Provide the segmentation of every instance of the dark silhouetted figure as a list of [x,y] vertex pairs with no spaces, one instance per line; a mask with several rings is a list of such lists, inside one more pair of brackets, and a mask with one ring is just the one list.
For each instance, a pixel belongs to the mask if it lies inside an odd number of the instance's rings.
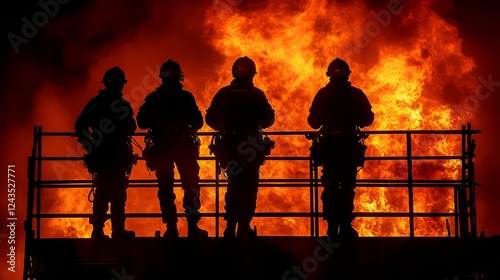
[[215,155],[228,180],[227,191],[225,195],[225,219],[227,223],[224,233],[224,237],[230,238],[238,236],[247,238],[256,236],[256,232],[250,227],[250,223],[255,213],[258,190],[260,166],[264,163],[265,156],[270,154],[271,150],[274,146],[274,141],[262,135],[263,129],[270,127],[275,122],[275,114],[263,91],[253,85],[253,78],[256,73],[256,66],[253,60],[245,56],[237,59],[233,64],[232,73],[234,78],[230,84],[220,89],[215,95],[206,113],[206,124],[218,132],[212,140],[211,150]]
[[87,152],[84,156],[84,163],[88,170],[93,176],[93,189],[94,193],[93,206],[93,213],[90,222],[93,226],[92,238],[108,238],[103,231],[109,202],[110,208],[112,231],[112,238],[126,238],[135,236],[134,231],[125,230],[125,206],[127,195],[128,178],[132,167],[136,160],[131,143],[132,134],[136,131],[136,124],[133,111],[129,102],[124,99],[122,91],[127,81],[123,70],[116,66],[105,72],[102,82],[106,88],[100,90],[98,94],[89,101],[77,119],[74,126],[79,142],[84,146]]
[[175,165],[179,173],[182,187],[184,192],[183,201],[183,207],[185,211],[188,225],[188,238],[208,237],[208,232],[199,228],[198,223],[201,219],[199,211],[201,205],[200,198],[199,175],[200,166],[198,162],[200,145],[201,143],[196,132],[204,125],[203,115],[199,109],[192,93],[183,89],[184,75],[179,64],[170,59],[161,66],[159,75],[162,80],[162,84],[145,98],[145,102],[138,110],[137,121],[139,128],[149,130],[146,139],[146,147],[143,153],[148,168],[155,173],[158,183],[158,196],[163,221],[167,227],[163,237],[176,239],[179,235],[177,227],[177,211],[175,202],[176,196],[174,192],[174,171]]
[[321,179],[324,189],[321,195],[324,217],[328,224],[327,234],[332,237],[347,238],[358,237],[358,232],[352,227],[354,204],[356,181],[357,174],[364,161],[365,146],[361,140],[367,137],[361,134],[360,129],[373,124],[374,114],[371,109],[372,107],[365,93],[360,89],[352,86],[348,80],[351,72],[349,66],[344,60],[337,58],[329,64],[326,74],[330,78],[330,82],[324,87],[319,90],[314,98],[309,111],[308,122],[313,129],[319,129],[319,140],[311,148],[313,159],[317,165],[323,166]]

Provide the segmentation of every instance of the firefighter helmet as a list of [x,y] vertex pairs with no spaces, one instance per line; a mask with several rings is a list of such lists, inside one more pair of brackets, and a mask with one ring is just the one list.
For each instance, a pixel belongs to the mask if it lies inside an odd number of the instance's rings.
[[329,65],[326,73],[327,77],[336,76],[349,76],[351,72],[351,71],[348,64],[343,60],[339,58],[334,59]]
[[171,59],[170,59],[162,65],[160,69],[160,73],[159,76],[160,78],[173,79],[178,79],[182,81],[183,81],[184,77],[184,73],[182,71],[180,64]]
[[118,66],[114,66],[106,71],[103,77],[102,83],[106,85],[116,84],[121,83],[126,84],[127,82],[124,71],[120,68]]
[[232,67],[232,72],[234,76],[246,77],[250,77],[253,76],[257,73],[256,70],[256,65],[254,61],[246,56],[236,59]]

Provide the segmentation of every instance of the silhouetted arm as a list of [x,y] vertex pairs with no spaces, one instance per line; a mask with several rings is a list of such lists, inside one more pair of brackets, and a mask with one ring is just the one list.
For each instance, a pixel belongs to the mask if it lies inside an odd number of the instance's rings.
[[364,127],[368,126],[372,124],[374,120],[374,114],[372,111],[372,107],[366,95],[362,92],[359,96],[360,116],[358,123],[359,127]]
[[190,126],[195,129],[198,130],[202,128],[204,124],[204,121],[203,116],[197,105],[196,101],[193,95],[191,93],[188,100],[190,108],[189,110],[190,112],[188,121]]
[[121,121],[120,122],[121,131],[123,135],[130,136],[136,131],[137,127],[136,121],[134,118],[134,113],[132,108],[128,102],[127,103],[128,107],[128,111],[125,118]]
[[141,129],[145,130],[153,127],[154,126],[155,118],[155,113],[156,107],[153,103],[153,101],[150,94],[145,99],[145,100],[144,104],[139,107],[139,112],[138,110],[136,121],[137,119],[137,126]]
[[268,100],[263,92],[261,92],[260,95],[260,120],[259,120],[261,128],[267,128],[273,125],[275,121],[275,111],[272,107]]
[[309,115],[307,120],[309,125],[314,129],[318,129],[322,126],[324,121],[325,121],[325,117],[323,113],[324,102],[323,97],[324,93],[321,89],[316,95],[313,100],[312,104],[309,110]]
[[206,112],[205,121],[208,126],[217,131],[219,131],[223,130],[223,122],[221,112],[222,110],[220,96],[220,92],[218,92],[214,97],[209,107]]
[[78,141],[84,140],[86,136],[84,135],[90,135],[90,129],[92,122],[92,118],[93,106],[92,102],[90,102],[86,104],[86,105],[79,116],[77,118],[74,125],[75,133],[76,131]]

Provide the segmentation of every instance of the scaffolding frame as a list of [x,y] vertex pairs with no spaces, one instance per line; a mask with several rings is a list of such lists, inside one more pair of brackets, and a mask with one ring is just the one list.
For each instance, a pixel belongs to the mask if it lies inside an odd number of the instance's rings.
[[[481,185],[475,181],[474,171],[474,162],[476,143],[472,136],[482,132],[478,130],[472,130],[470,122],[460,130],[406,130],[362,131],[368,135],[382,134],[387,135],[405,135],[407,156],[367,156],[366,161],[375,160],[386,161],[402,160],[406,162],[408,172],[406,180],[370,179],[357,179],[357,187],[406,187],[408,192],[408,212],[355,212],[355,217],[403,217],[409,219],[409,227],[410,237],[415,237],[415,230],[414,219],[418,217],[449,217],[455,219],[454,237],[477,237],[475,188]],[[42,162],[47,161],[58,161],[77,160],[82,161],[84,157],[42,156],[42,139],[47,136],[76,137],[76,133],[62,132],[43,132],[41,126],[34,126],[33,150],[28,158],[28,181],[27,216],[24,224],[26,237],[24,279],[28,279],[32,275],[36,275],[36,261],[32,260],[31,247],[32,241],[41,238],[41,219],[52,218],[89,218],[91,213],[42,213],[42,190],[49,188],[90,188],[93,180],[42,180]],[[319,220],[322,216],[319,206],[321,181],[319,174],[319,167],[315,166],[310,156],[266,156],[266,161],[280,160],[295,161],[307,161],[309,165],[309,179],[284,178],[272,179],[261,179],[258,187],[309,187],[309,212],[257,212],[254,217],[305,217],[310,219],[310,237],[318,237],[320,233],[319,226]],[[453,188],[454,194],[454,213],[414,213],[414,191],[415,187],[438,187]],[[461,155],[437,155],[415,156],[412,152],[412,136],[421,134],[434,135],[461,135]],[[413,163],[419,160],[461,160],[461,178],[456,180],[418,180],[413,178]],[[201,156],[198,160],[210,160],[215,161],[215,179],[200,179],[200,187],[206,186],[215,187],[215,211],[211,213],[201,213],[202,217],[215,217],[215,236],[219,238],[219,220],[224,217],[224,212],[219,211],[220,201],[220,188],[226,187],[227,181],[221,178],[221,170],[214,156]],[[308,137],[317,131],[271,131],[262,133],[269,136],[299,136]],[[130,179],[128,188],[141,187],[150,187],[157,184],[156,179],[140,180]],[[161,213],[126,213],[126,217],[137,218],[156,218],[161,217]],[[199,136],[212,136],[211,132],[200,132]],[[134,136],[144,136],[146,133],[135,133]],[[178,212],[179,217],[186,215]],[[179,185],[179,179],[175,183]]]

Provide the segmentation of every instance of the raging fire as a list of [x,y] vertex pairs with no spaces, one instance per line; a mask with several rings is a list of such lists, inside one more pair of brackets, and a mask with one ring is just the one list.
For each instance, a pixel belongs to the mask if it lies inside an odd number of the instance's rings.
[[[460,38],[456,27],[438,15],[432,6],[432,1],[412,1],[408,2],[388,1],[386,5],[373,10],[360,1],[333,2],[324,0],[297,1],[292,4],[276,1],[254,6],[241,1],[223,13],[215,7],[206,13],[206,35],[212,46],[222,57],[217,80],[207,82],[200,94],[210,97],[231,79],[229,69],[236,58],[245,55],[253,59],[258,67],[254,84],[265,91],[276,112],[276,124],[269,130],[276,131],[310,130],[306,121],[310,104],[316,92],[328,82],[325,74],[328,63],[337,56],[349,62],[352,70],[351,82],[365,92],[373,105],[376,120],[369,130],[416,130],[455,129],[464,123],[463,116],[455,116],[452,108],[443,101],[443,95],[450,85],[459,90],[468,90],[468,75],[475,65],[472,59],[462,54]],[[408,189],[403,187],[391,187],[389,181],[386,186],[379,188],[357,188],[356,212],[382,212],[403,213],[409,211]],[[309,188],[283,188],[260,188],[257,212],[309,212]],[[392,218],[356,218],[354,225],[362,236],[409,236],[409,218]],[[441,135],[417,135],[412,138],[412,154],[417,155],[457,155],[460,151],[460,137]],[[454,212],[452,190],[433,188],[415,188],[414,193],[414,212]],[[257,226],[261,235],[310,235],[308,218],[255,218],[253,223]],[[405,180],[408,173],[406,161],[369,161],[359,174],[359,179]],[[412,171],[415,179],[460,179],[460,161],[415,162]],[[367,156],[405,156],[407,152],[405,135],[372,135],[364,142],[369,146]],[[285,161],[268,161],[262,168],[262,178],[309,178],[308,164]],[[127,212],[159,213],[155,186],[149,188],[129,189]],[[76,198],[86,197],[88,189],[76,192],[60,191],[54,194],[55,199],[64,198],[65,203],[50,203],[50,212],[64,212],[91,213],[91,205],[82,199],[79,204]],[[303,137],[277,137],[273,156],[288,155],[307,156],[309,142]],[[89,237],[90,229],[87,219],[50,220],[46,226],[60,228],[65,236]],[[446,236],[445,218],[416,218],[415,223],[416,236]],[[129,217],[127,227],[136,230],[138,235],[151,236],[155,230],[162,230],[160,219],[143,221]],[[207,187],[202,190],[202,212],[214,212],[216,206],[214,188]],[[213,163],[201,161],[201,178],[214,179]],[[141,161],[135,168],[132,178],[152,178]],[[213,218],[203,218],[201,226],[215,233],[215,222]],[[202,138],[202,156],[207,156],[210,138]],[[221,189],[219,211],[223,212],[223,189]],[[185,233],[184,220],[180,218],[181,234]],[[87,175],[75,175],[73,179],[89,178]],[[177,188],[177,198],[182,197],[182,190]],[[178,198],[178,211],[182,209]],[[322,233],[326,229],[322,221]]]

